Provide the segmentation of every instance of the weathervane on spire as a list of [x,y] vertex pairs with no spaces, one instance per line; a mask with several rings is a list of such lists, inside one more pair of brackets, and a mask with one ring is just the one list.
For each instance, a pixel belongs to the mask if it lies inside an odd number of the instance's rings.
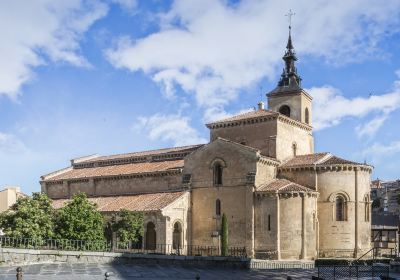
[[294,11],[293,13],[291,9],[290,9],[288,14],[284,15],[288,17],[289,25],[289,29],[291,29],[292,16],[296,15],[295,14]]

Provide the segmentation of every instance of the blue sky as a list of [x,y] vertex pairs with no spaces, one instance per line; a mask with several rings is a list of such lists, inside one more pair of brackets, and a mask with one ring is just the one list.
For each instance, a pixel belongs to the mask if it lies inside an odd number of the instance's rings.
[[275,1],[148,0],[60,1],[3,1],[0,5],[0,34],[3,43],[0,47],[0,186],[19,185],[27,193],[40,190],[40,176],[67,166],[72,158],[92,154],[110,154],[206,142],[209,134],[203,123],[253,108],[265,93],[274,88],[282,69],[282,57],[287,38],[287,19],[284,15],[291,9],[297,14],[293,17],[293,40],[299,59],[297,66],[305,87],[314,98],[314,116],[316,151],[328,151],[349,159],[373,164],[375,168],[373,176],[388,180],[400,178],[400,2],[394,0],[385,2],[364,0],[344,1],[339,5],[329,0]]

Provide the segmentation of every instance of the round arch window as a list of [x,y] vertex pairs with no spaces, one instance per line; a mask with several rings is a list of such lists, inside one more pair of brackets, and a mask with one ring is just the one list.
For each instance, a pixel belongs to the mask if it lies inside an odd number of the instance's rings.
[[288,117],[290,117],[290,115],[291,111],[289,106],[285,105],[284,105],[280,107],[279,112],[280,113]]

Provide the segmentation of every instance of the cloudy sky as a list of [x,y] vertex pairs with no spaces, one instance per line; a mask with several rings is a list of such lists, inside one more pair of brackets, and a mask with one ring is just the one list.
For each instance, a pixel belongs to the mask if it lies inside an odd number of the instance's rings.
[[245,0],[241,1],[193,0],[106,0],[100,1],[68,0],[12,0],[0,2],[0,141],[0,186],[19,185],[26,192],[39,191],[39,176],[68,165],[71,158],[92,154],[110,154],[206,142],[209,134],[203,123],[253,108],[261,98],[265,101],[265,93],[274,88],[282,69],[282,57],[286,43],[288,30],[287,12],[291,9],[297,14],[293,17],[293,41],[299,58],[298,69],[303,79],[303,86],[314,98],[314,116],[316,151],[328,151],[349,159],[373,164],[375,168],[373,176],[388,180],[400,177],[400,1],[362,0],[344,1],[317,0],[291,1]]

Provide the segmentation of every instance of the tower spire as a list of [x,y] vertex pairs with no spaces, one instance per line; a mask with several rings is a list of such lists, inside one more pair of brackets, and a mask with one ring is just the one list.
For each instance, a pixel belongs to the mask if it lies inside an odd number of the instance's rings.
[[292,18],[295,14],[291,9],[287,15],[289,22],[289,30],[288,41],[286,47],[285,55],[281,58],[284,60],[285,64],[281,78],[278,83],[278,87],[285,87],[285,88],[289,87],[290,90],[295,90],[300,89],[301,83],[301,77],[297,73],[297,69],[295,66],[295,61],[298,61],[295,53],[291,36],[292,22]]

